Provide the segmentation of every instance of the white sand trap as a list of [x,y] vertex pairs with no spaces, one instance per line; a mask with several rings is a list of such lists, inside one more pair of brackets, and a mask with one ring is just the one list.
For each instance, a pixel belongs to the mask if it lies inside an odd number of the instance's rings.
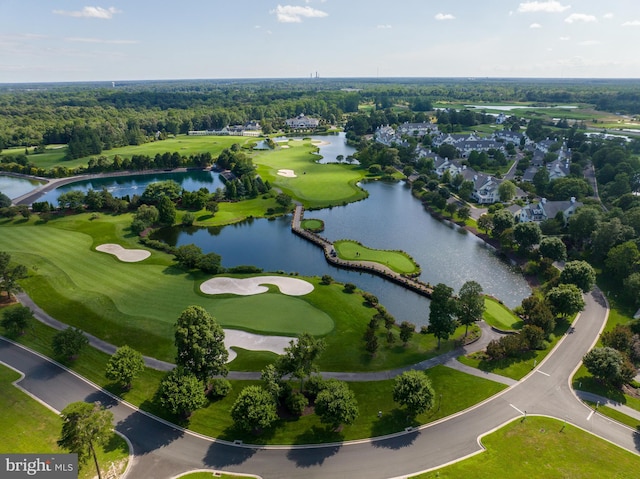
[[282,294],[297,296],[305,295],[313,291],[314,286],[307,281],[295,278],[276,276],[257,276],[250,278],[242,278],[219,277],[213,278],[201,284],[200,288],[203,293],[208,294],[223,294],[228,293],[246,296],[263,293],[268,291],[267,287],[262,285],[269,284],[277,286]]
[[293,338],[289,337],[275,336],[263,336],[237,330],[225,329],[225,338],[224,343],[229,354],[227,363],[231,361],[237,356],[236,352],[231,349],[231,347],[239,347],[247,350],[258,351],[269,351],[278,354],[283,354],[285,349]]
[[126,262],[138,262],[148,258],[151,254],[149,251],[140,249],[126,249],[121,246],[117,244],[104,244],[96,247],[97,251],[103,252],[114,255],[121,261]]
[[277,175],[289,178],[296,178],[297,176],[294,171],[295,170],[285,169],[280,169],[279,171],[278,169]]
[[291,147],[288,145],[281,145],[280,147],[283,149],[287,149]]

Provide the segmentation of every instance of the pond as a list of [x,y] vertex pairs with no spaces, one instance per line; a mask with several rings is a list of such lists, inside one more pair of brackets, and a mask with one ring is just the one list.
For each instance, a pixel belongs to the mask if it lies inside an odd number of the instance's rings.
[[37,201],[47,201],[56,206],[59,195],[74,190],[79,190],[85,193],[91,189],[99,191],[105,188],[116,197],[142,195],[146,187],[151,183],[160,181],[173,180],[177,182],[187,191],[195,191],[203,187],[207,188],[211,192],[224,187],[218,173],[198,170],[197,171],[144,174],[137,174],[124,176],[96,178],[88,180],[83,180],[58,187],[40,197]]
[[0,175],[0,192],[12,199],[14,199],[26,194],[40,186],[42,183],[36,180],[29,179],[4,175]]
[[[346,144],[346,134],[342,131],[338,135],[316,136],[310,136],[311,140],[317,143],[319,147],[318,155],[323,157],[317,162],[323,164],[332,163],[338,163],[337,158],[341,155],[344,159],[355,154],[357,149]],[[352,163],[357,164],[357,160],[353,160]]]
[[[458,290],[465,281],[474,280],[481,284],[485,292],[494,295],[513,308],[531,293],[528,285],[516,269],[501,260],[481,240],[465,231],[433,219],[403,184],[375,182],[362,185],[370,192],[367,200],[341,207],[306,212],[305,217],[322,219],[325,223],[325,231],[320,234],[333,241],[347,238],[357,240],[369,247],[385,249],[401,249],[409,253],[422,267],[421,279],[432,284],[442,282]],[[377,296],[385,307],[400,321],[407,320],[419,326],[427,324],[429,300],[377,276],[336,268],[328,264],[319,248],[290,232],[291,216],[274,220],[256,219],[225,227],[207,228],[167,228],[153,236],[172,245],[196,244],[205,252],[214,252],[221,255],[223,266],[254,265],[266,270],[321,276],[327,273],[340,282],[351,282]]]

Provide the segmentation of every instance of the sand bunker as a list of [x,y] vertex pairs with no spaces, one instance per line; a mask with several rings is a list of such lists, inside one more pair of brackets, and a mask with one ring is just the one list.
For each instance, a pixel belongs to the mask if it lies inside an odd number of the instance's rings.
[[227,363],[231,361],[237,356],[236,352],[231,349],[232,346],[254,351],[269,351],[278,354],[283,354],[286,347],[288,347],[292,338],[279,336],[266,336],[258,335],[237,330],[225,329],[225,338],[224,343],[229,354]]
[[278,169],[277,175],[289,178],[296,178],[297,176],[294,171],[295,170],[285,169],[280,169],[279,171]]
[[139,249],[126,249],[121,246],[117,244],[104,244],[96,247],[97,251],[103,252],[114,255],[121,261],[126,262],[138,262],[147,258],[152,254],[148,251]]
[[200,288],[203,293],[208,294],[223,294],[228,293],[246,296],[263,293],[268,291],[267,287],[262,285],[269,284],[277,286],[282,294],[294,296],[300,296],[305,295],[313,291],[314,287],[311,283],[300,279],[287,277],[275,276],[258,276],[250,278],[239,278],[219,277],[213,278],[201,284]]

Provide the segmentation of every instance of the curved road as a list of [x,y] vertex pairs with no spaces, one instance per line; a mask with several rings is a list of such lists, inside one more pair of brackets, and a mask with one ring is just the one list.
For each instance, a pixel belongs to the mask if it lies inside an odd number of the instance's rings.
[[549,415],[569,422],[636,453],[640,450],[640,438],[634,431],[595,414],[575,397],[568,380],[584,355],[595,343],[608,315],[604,298],[597,290],[586,297],[586,308],[574,324],[574,332],[565,336],[554,350],[532,373],[517,384],[479,405],[466,411],[407,434],[400,434],[378,440],[300,448],[284,447],[255,448],[238,446],[190,433],[153,418],[124,403],[118,401],[83,379],[34,353],[4,340],[0,342],[0,360],[26,375],[19,385],[33,396],[59,411],[72,401],[101,401],[113,411],[117,430],[129,438],[135,455],[129,476],[135,478],[170,478],[189,469],[206,468],[255,474],[267,478],[304,478],[327,477],[378,478],[401,477],[443,465],[479,451],[478,437],[514,419],[531,414]]

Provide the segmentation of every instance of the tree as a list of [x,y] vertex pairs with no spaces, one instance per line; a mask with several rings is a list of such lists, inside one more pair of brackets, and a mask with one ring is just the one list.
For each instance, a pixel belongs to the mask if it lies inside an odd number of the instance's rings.
[[226,364],[228,357],[228,352],[224,344],[225,332],[211,315],[201,306],[190,306],[182,312],[175,325],[175,345],[177,349],[176,364],[192,374],[205,384],[212,377],[216,375],[226,376],[228,372]]
[[456,308],[455,314],[460,324],[465,326],[465,338],[468,334],[468,326],[481,319],[485,309],[485,303],[482,286],[478,283],[474,281],[466,281],[460,289],[458,296],[458,300],[455,304]]
[[492,215],[484,214],[479,217],[479,218],[477,222],[478,227],[483,230],[487,233],[491,230],[493,229],[493,219]]
[[126,345],[117,349],[115,353],[111,356],[106,365],[105,375],[106,379],[118,381],[123,389],[130,389],[132,380],[141,372],[144,370],[144,361],[141,353]]
[[423,371],[411,370],[403,373],[394,379],[393,394],[393,399],[407,410],[408,415],[412,418],[428,410],[432,407],[435,394],[429,379]]
[[441,339],[447,340],[456,328],[456,323],[454,319],[454,315],[456,306],[452,298],[453,289],[442,283],[438,283],[433,290],[431,300],[428,331],[433,334],[438,340],[438,350],[440,347]]
[[23,264],[11,265],[11,254],[4,252],[0,252],[0,291],[6,292],[7,296],[7,300],[10,300],[11,294],[20,291],[21,289],[18,284],[18,280],[23,279],[27,277],[27,269]]
[[176,217],[176,210],[175,205],[171,199],[167,196],[161,196],[157,203],[158,215],[158,221],[161,225],[170,226],[174,224]]
[[325,384],[324,388],[319,392],[315,402],[315,412],[319,416],[322,423],[331,425],[334,429],[338,429],[341,424],[352,424],[359,415],[358,404],[355,395],[349,388],[346,382],[335,380],[328,380]]
[[601,217],[600,211],[590,207],[582,207],[568,220],[568,229],[569,233],[574,240],[579,243],[582,243],[590,239],[592,235],[597,229],[599,225]]
[[523,223],[519,223],[514,227],[513,232],[515,241],[518,243],[523,250],[529,250],[533,246],[539,243],[542,237],[542,233],[538,224],[534,222],[527,222]]
[[400,332],[399,336],[404,345],[406,346],[408,342],[411,338],[415,331],[415,325],[407,321],[403,321],[400,326]]
[[445,211],[448,213],[451,218],[453,218],[453,216],[457,210],[458,208],[456,203],[454,202],[448,202],[445,207]]
[[637,271],[640,260],[640,252],[635,241],[628,241],[612,248],[608,253],[606,257],[605,264],[607,271],[619,280],[622,280],[627,277],[632,273]]
[[514,223],[514,216],[508,209],[503,209],[496,212],[493,217],[493,227],[492,234],[496,237],[498,237],[506,230],[513,227]]
[[323,340],[315,338],[308,333],[303,333],[298,337],[297,341],[291,340],[288,347],[285,348],[284,354],[279,357],[276,363],[276,367],[282,376],[289,374],[300,380],[300,391],[303,391],[304,380],[311,375],[312,372],[316,371],[315,362],[325,348],[325,344]]
[[562,261],[566,259],[566,255],[567,251],[564,242],[560,238],[556,237],[545,237],[540,240],[539,246],[539,251],[542,257],[548,258],[554,261]]
[[231,409],[231,417],[238,428],[247,432],[256,431],[269,428],[278,418],[276,408],[276,404],[271,394],[258,386],[248,386],[243,389],[234,403]]
[[470,208],[467,206],[462,206],[458,209],[457,214],[460,220],[465,221],[470,218],[471,214]]
[[273,364],[268,364],[261,372],[261,379],[264,383],[264,387],[272,396],[277,405],[279,404],[281,395],[283,390],[282,376],[281,375]]
[[162,380],[158,392],[158,400],[161,405],[173,414],[186,418],[190,416],[192,412],[202,407],[206,404],[206,400],[203,383],[195,375],[179,366],[170,371]]
[[57,442],[58,446],[72,453],[78,454],[78,463],[84,463],[92,456],[99,479],[102,478],[96,454],[96,447],[107,443],[112,435],[113,413],[101,407],[99,403],[91,404],[83,402],[73,402],[65,407],[60,414],[63,422],[60,438]]
[[33,313],[29,308],[22,305],[18,305],[5,309],[3,313],[3,317],[0,324],[10,336],[16,336],[22,334],[28,326],[30,321],[33,317]]
[[555,314],[564,317],[576,314],[584,309],[585,303],[580,289],[575,284],[561,284],[553,288],[547,293],[546,298],[549,303],[552,310]]
[[205,205],[205,209],[211,213],[211,216],[214,216],[215,214],[219,209],[219,203],[214,198],[210,198],[206,203]]
[[174,255],[176,260],[180,266],[186,269],[190,269],[195,268],[202,254],[201,248],[193,244],[189,244],[185,245],[182,245],[176,248]]
[[79,353],[89,342],[87,338],[81,330],[73,327],[69,327],[57,332],[52,339],[52,348],[56,356],[64,358],[71,359],[79,354]]
[[212,253],[203,254],[198,257],[196,261],[196,267],[205,273],[214,274],[222,273],[224,269],[221,265],[221,256],[215,253],[211,252]]
[[[0,192],[0,208],[6,208],[11,206],[12,202],[10,198],[6,195],[4,193]],[[1,152],[1,148],[0,150]]]
[[538,169],[534,175],[532,181],[538,195],[544,195],[548,186],[550,182],[550,175],[548,170],[544,167]]
[[567,283],[574,284],[580,288],[584,292],[590,291],[595,283],[595,270],[585,261],[577,260],[575,261],[571,261],[566,264],[560,275],[559,279],[560,283]]
[[595,348],[587,353],[583,358],[583,362],[588,371],[596,378],[603,383],[618,387],[631,380],[635,374],[633,367],[629,372],[623,354],[610,347],[604,347],[602,348]]
[[276,201],[283,209],[288,210],[290,207],[292,203],[292,198],[288,195],[284,193],[279,193],[276,198]]
[[510,180],[506,180],[499,184],[498,191],[499,197],[502,202],[506,202],[510,201],[515,197],[516,193],[516,186]]
[[532,325],[539,327],[548,335],[554,331],[556,325],[553,313],[545,299],[536,295],[532,295],[521,302],[525,324]]

